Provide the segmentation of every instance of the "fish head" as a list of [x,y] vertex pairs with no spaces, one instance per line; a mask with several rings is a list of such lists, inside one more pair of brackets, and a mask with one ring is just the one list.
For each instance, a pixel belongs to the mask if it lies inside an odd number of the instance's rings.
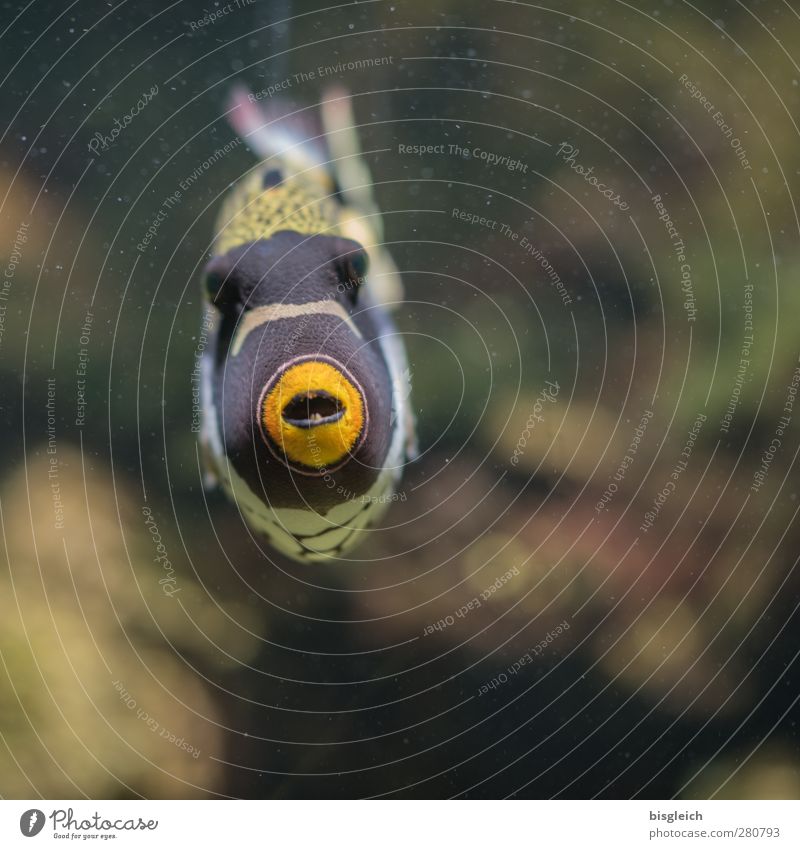
[[268,238],[242,245],[211,261],[206,269],[206,294],[222,315],[217,356],[217,371],[221,392],[218,403],[228,455],[251,475],[255,467],[259,480],[280,481],[297,489],[296,475],[323,480],[328,490],[335,471],[337,488],[350,493],[365,491],[381,469],[391,437],[391,382],[376,339],[371,337],[369,320],[363,320],[357,296],[367,271],[368,255],[358,243],[341,237],[282,231]]

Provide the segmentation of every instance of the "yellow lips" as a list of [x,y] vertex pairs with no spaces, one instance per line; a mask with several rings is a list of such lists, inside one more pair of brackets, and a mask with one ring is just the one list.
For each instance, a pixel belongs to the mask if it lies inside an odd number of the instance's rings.
[[267,390],[261,404],[261,422],[264,430],[274,445],[281,449],[289,461],[319,471],[326,470],[340,463],[352,452],[364,430],[365,416],[364,403],[361,391],[345,373],[328,362],[321,360],[306,360],[287,367]]

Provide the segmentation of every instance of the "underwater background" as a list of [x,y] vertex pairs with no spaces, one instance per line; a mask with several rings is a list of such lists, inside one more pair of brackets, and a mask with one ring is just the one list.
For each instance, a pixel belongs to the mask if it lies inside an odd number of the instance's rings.
[[[795,798],[800,795],[798,719],[798,454],[800,439],[799,235],[800,4],[793,2],[485,2],[370,0],[366,2],[38,2],[2,2],[0,69],[0,386],[0,793],[5,797],[418,797]],[[421,452],[379,528],[350,558],[324,565],[295,564],[266,548],[220,492],[205,490],[198,446],[198,358],[205,346],[200,280],[224,194],[258,161],[232,131],[225,114],[234,85],[246,84],[261,102],[314,107],[332,84],[349,88],[391,252],[403,274],[406,299],[394,316],[408,350]]]

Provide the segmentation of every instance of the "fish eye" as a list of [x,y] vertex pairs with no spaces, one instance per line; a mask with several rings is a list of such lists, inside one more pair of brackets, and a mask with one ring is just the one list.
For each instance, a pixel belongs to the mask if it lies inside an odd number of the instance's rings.
[[299,362],[295,361],[283,367],[266,386],[260,400],[258,414],[262,435],[275,456],[306,474],[323,474],[345,463],[362,441],[366,431],[366,411],[363,392],[353,377],[343,368],[325,359],[306,359]]
[[[224,311],[228,307],[227,300],[232,292],[226,292],[226,275],[215,270],[206,273],[203,282],[207,301],[221,311]],[[229,285],[227,288],[232,289],[233,287]]]

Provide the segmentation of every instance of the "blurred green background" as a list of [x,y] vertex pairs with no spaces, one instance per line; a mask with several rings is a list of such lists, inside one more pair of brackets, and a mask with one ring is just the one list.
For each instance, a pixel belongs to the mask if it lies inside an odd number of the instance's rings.
[[[798,150],[800,5],[656,2],[644,8],[608,0],[556,4],[369,1],[330,8],[311,2],[80,3],[3,3],[0,168],[2,438],[0,616],[0,794],[7,797],[308,797],[331,796],[797,797],[800,793],[797,652],[797,421],[792,392],[798,362]],[[221,494],[203,490],[192,413],[192,378],[200,328],[199,270],[208,256],[216,212],[229,186],[257,162],[244,144],[215,157],[234,137],[225,116],[231,87],[241,81],[257,92],[288,78],[283,94],[298,106],[314,106],[333,82],[351,89],[359,132],[408,299],[395,318],[407,341],[422,451],[380,531],[346,563],[303,567],[266,551]],[[560,389],[527,426],[547,379]],[[515,170],[487,163],[475,149],[520,162]],[[198,167],[213,160],[172,205],[165,203]],[[403,154],[398,145],[434,145],[443,153]],[[454,209],[498,224],[460,221]],[[615,205],[586,176],[614,189]],[[508,670],[542,642],[532,662]]]

